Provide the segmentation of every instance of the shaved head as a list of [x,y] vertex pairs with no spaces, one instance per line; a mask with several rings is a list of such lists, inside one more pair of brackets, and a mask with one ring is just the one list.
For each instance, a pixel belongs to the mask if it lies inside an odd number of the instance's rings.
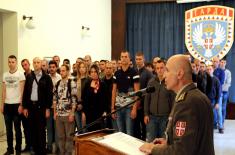
[[36,72],[41,70],[42,63],[42,59],[38,57],[36,57],[33,59],[33,63],[34,71],[36,71]]
[[183,55],[175,55],[171,57],[170,57],[166,65],[166,71],[164,74],[166,84],[167,88],[176,92],[177,92],[185,85],[192,82],[192,71],[191,64],[187,56]]
[[183,70],[184,72],[184,78],[190,80],[192,79],[192,68],[190,62],[188,58],[188,56],[182,55],[178,54],[180,55],[175,55],[169,58],[170,59],[166,62],[169,63],[171,66],[172,64],[172,66],[177,73],[179,70]]

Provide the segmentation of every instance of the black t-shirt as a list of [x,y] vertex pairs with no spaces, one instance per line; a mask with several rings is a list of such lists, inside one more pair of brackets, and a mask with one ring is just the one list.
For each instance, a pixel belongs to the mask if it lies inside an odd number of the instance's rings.
[[118,94],[119,93],[127,93],[134,90],[134,83],[138,83],[139,81],[140,76],[139,75],[135,69],[129,67],[126,71],[124,71],[121,69],[116,71],[113,77],[115,85],[116,83],[117,85]]

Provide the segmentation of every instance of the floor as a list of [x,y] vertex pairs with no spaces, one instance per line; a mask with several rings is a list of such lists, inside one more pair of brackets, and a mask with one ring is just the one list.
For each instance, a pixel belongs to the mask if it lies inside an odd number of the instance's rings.
[[[235,153],[235,120],[226,120],[225,123],[225,130],[224,134],[219,134],[217,130],[215,130],[214,135],[214,143],[216,155],[234,155]],[[1,137],[0,138],[0,155],[2,155],[6,150],[7,146],[6,142],[6,138],[7,137],[3,136]],[[24,155],[29,155],[27,154],[21,154]],[[23,145],[24,143],[24,138],[23,140]],[[23,147],[24,149],[24,146]]]

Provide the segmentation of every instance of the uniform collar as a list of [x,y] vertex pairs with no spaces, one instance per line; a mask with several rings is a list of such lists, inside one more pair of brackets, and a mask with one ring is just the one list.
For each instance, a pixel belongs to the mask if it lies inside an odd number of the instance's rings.
[[177,102],[184,99],[184,98],[186,94],[186,92],[187,92],[192,89],[195,89],[196,87],[194,83],[191,83],[184,85],[179,91],[176,96],[175,99],[176,103]]

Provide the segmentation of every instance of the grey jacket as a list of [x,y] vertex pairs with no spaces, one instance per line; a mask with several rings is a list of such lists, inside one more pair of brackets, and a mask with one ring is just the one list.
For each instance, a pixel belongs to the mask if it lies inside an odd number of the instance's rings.
[[175,97],[175,93],[166,89],[165,82],[164,80],[162,81],[159,80],[158,77],[155,77],[151,79],[148,84],[148,87],[154,86],[155,88],[155,92],[147,94],[145,97],[144,106],[144,112],[145,116],[151,115],[158,116],[167,116],[170,114],[172,106],[172,104],[174,101]]

